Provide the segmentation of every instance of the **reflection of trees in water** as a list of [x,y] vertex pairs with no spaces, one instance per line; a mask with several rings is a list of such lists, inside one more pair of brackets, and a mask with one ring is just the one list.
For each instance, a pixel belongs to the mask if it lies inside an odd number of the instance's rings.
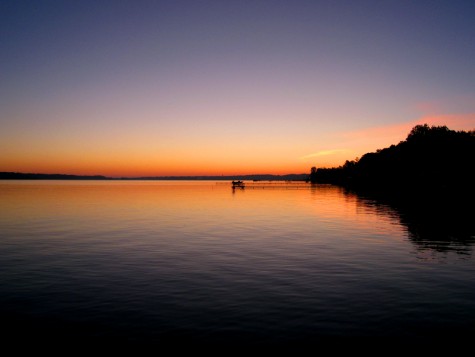
[[461,255],[471,255],[475,242],[475,211],[472,201],[464,198],[422,195],[415,198],[411,196],[397,197],[389,195],[365,194],[357,194],[359,203],[372,206],[383,215],[396,215],[400,222],[407,230],[409,239],[415,246],[420,257],[428,258],[445,253],[454,252]]
[[407,210],[402,210],[400,217],[401,223],[407,227],[410,240],[418,245],[422,248],[429,248],[439,252],[453,251],[460,254],[470,254],[475,240],[475,228],[473,222],[473,218],[466,217],[462,210],[449,206],[440,207],[435,205],[427,207],[421,207],[419,211]]

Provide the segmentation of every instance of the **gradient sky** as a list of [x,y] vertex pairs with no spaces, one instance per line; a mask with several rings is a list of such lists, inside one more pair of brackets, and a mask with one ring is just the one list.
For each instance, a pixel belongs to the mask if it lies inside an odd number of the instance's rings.
[[172,175],[216,175],[266,173],[276,174],[309,172],[311,166],[334,166],[405,139],[410,129],[419,122],[447,126],[458,131],[475,129],[475,1],[405,1],[245,1],[99,1],[43,1],[0,0],[0,171],[84,174],[101,174],[113,176]]

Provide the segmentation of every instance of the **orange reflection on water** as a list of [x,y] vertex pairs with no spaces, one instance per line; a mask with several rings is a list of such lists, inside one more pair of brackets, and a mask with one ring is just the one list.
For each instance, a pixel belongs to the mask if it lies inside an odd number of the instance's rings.
[[215,182],[153,181],[13,181],[0,184],[2,199],[0,206],[0,222],[4,227],[30,225],[49,234],[62,233],[54,231],[56,226],[71,231],[85,231],[89,236],[96,232],[133,232],[151,239],[158,233],[167,236],[191,237],[195,234],[201,237],[238,237],[243,230],[256,241],[267,235],[269,229],[286,233],[289,240],[313,238],[323,242],[337,238],[349,246],[366,239],[383,243],[386,238],[399,239],[402,229],[394,218],[355,196],[333,186],[319,185],[304,189],[246,189],[233,192],[229,183],[219,184]]
[[230,182],[194,181],[0,181],[0,227],[4,237],[16,237],[19,231],[31,233],[21,235],[23,240],[49,239],[67,240],[73,237],[87,244],[99,236],[114,244],[152,244],[158,239],[175,245],[177,240],[182,242],[181,248],[207,240],[213,240],[232,245],[243,240],[256,242],[263,251],[277,243],[311,245],[314,253],[328,249],[343,249],[349,255],[375,248],[381,256],[395,249],[405,249],[412,244],[418,249],[441,251],[454,251],[468,255],[473,239],[472,227],[456,217],[445,226],[442,219],[434,222],[431,215],[413,215],[421,211],[405,212],[385,203],[362,197],[330,185],[315,185],[297,189],[238,189],[232,191]]

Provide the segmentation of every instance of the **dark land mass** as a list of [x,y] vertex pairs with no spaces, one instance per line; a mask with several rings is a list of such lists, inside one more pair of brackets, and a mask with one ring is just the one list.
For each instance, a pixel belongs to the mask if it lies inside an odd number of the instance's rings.
[[447,195],[452,196],[454,192],[466,196],[474,197],[475,187],[475,131],[453,131],[444,126],[429,126],[425,124],[415,126],[405,140],[396,145],[363,155],[360,159],[346,161],[344,165],[334,168],[312,168],[309,179],[315,183],[330,183],[359,191],[389,194],[396,197],[405,196],[415,197],[419,196],[426,197],[436,196],[441,198]]
[[429,126],[425,124],[414,127],[405,140],[396,145],[364,155],[358,160],[346,161],[344,165],[334,168],[312,168],[309,178],[312,183],[329,183],[342,187],[350,194],[355,194],[366,204],[373,205],[382,210],[395,214],[407,229],[409,239],[420,248],[438,252],[454,251],[459,254],[470,254],[475,241],[475,167],[475,131],[453,131],[444,126]]
[[126,177],[118,178],[109,177],[98,175],[89,176],[79,175],[55,174],[25,173],[9,172],[0,172],[0,180],[260,180],[266,180],[273,181],[277,180],[294,181],[303,181],[308,179],[308,174],[299,174],[273,175],[267,174],[223,176],[166,176],[144,177],[134,177],[130,178]]

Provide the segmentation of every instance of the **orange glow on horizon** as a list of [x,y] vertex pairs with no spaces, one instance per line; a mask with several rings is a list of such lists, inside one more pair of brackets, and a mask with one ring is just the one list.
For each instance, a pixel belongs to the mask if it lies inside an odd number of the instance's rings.
[[278,140],[270,139],[262,143],[258,141],[235,147],[222,138],[210,143],[204,138],[199,142],[190,142],[187,147],[175,145],[163,146],[152,141],[141,141],[136,138],[126,145],[114,145],[113,141],[104,141],[95,146],[75,142],[67,143],[63,140],[47,145],[42,142],[13,141],[5,143],[0,162],[0,171],[31,173],[89,175],[100,175],[112,177],[188,176],[221,176],[270,174],[279,175],[308,173],[311,167],[333,167],[341,165],[347,160],[352,160],[363,155],[398,143],[406,138],[410,130],[416,125],[426,123],[430,125],[445,125],[453,130],[472,130],[475,126],[475,113],[425,116],[413,121],[346,132],[338,132],[318,140],[311,140],[294,143],[284,143],[284,136]]
[[7,163],[3,164],[0,171],[30,173],[59,174],[86,175],[101,175],[111,177],[140,177],[163,176],[222,176],[265,174],[271,174],[278,175],[306,173],[310,171],[308,164],[302,163],[292,166],[279,167],[278,165],[253,163],[231,163],[225,164],[209,162],[196,162],[191,165],[185,162],[179,162],[154,160],[149,162],[145,160],[140,161],[126,160],[126,159],[118,161],[110,160],[94,160],[91,157],[89,162],[69,162],[66,160],[54,160],[39,162],[32,160],[28,160],[18,163],[11,160]]

